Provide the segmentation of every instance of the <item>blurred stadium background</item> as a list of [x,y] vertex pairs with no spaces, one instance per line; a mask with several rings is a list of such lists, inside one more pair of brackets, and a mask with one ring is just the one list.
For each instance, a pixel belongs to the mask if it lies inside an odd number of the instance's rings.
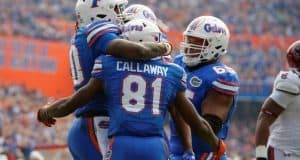
[[[70,116],[59,120],[56,126],[52,128],[47,128],[37,123],[35,115],[36,109],[46,103],[49,99],[64,96],[72,93],[72,84],[69,71],[68,50],[68,44],[73,33],[75,24],[74,7],[77,0],[0,0],[0,7],[0,144],[0,159],[23,159],[27,160],[31,151],[36,150],[43,154],[46,160],[70,159],[66,146],[66,136],[70,123],[74,117]],[[254,131],[256,118],[262,102],[270,92],[274,77],[280,69],[286,68],[284,53],[290,43],[295,40],[300,38],[300,1],[290,0],[138,0],[129,0],[129,4],[138,3],[147,5],[154,10],[157,15],[169,28],[167,35],[176,48],[182,38],[181,33],[192,19],[201,15],[212,15],[222,18],[229,26],[232,34],[229,46],[229,52],[223,61],[233,67],[238,73],[241,81],[241,85],[238,106],[231,123],[230,135],[227,141],[229,156],[234,160],[251,160],[254,156]],[[178,55],[178,49],[174,49],[173,56]]]

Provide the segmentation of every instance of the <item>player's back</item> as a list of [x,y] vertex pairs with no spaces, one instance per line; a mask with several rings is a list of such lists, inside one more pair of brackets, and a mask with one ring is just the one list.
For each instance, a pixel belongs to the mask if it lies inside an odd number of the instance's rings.
[[[106,53],[102,51],[95,52],[93,46],[96,42],[98,40],[105,42],[107,38],[106,37],[102,38],[108,32],[118,32],[116,26],[106,21],[100,20],[92,23],[84,27],[78,29],[75,35],[72,39],[72,44],[70,50],[69,56],[74,87],[75,90],[77,90],[83,86],[88,83],[89,79],[91,78],[91,74],[93,67],[95,59],[100,55],[105,55]],[[77,117],[80,116],[86,112],[93,112],[96,114],[102,112],[106,112],[107,105],[106,102],[106,98],[104,94],[100,93],[94,100],[82,107],[76,110],[75,114]]]
[[124,59],[114,58],[110,56],[100,56],[95,62],[93,73],[94,78],[103,80],[105,84],[105,89],[109,98],[109,110],[110,118],[109,135],[113,140],[111,148],[113,153],[111,159],[114,160],[140,159],[147,160],[164,160],[168,158],[168,153],[167,144],[164,138],[163,123],[168,107],[175,99],[177,91],[185,91],[185,84],[184,71],[175,64],[162,62],[161,58],[155,60],[143,61],[129,61]]
[[291,152],[300,154],[300,139],[298,138],[300,135],[300,118],[299,114],[300,110],[300,74],[296,72],[292,71],[282,71],[278,74],[274,84],[273,91],[270,97],[277,103],[281,106],[285,108],[284,112],[282,112],[270,128],[270,135],[269,142],[272,146],[276,146],[277,148],[287,152]]
[[109,56],[104,56],[96,60],[93,74],[97,75],[98,71],[101,75],[101,77],[105,82],[106,91],[109,98],[109,112],[111,117],[110,126],[110,136],[122,135],[135,136],[163,136],[163,123],[167,110],[168,104],[172,103],[176,95],[177,90],[183,90],[182,78],[184,73],[176,64],[163,62],[163,59],[159,57],[158,59],[146,61],[129,61],[124,59],[116,58]]

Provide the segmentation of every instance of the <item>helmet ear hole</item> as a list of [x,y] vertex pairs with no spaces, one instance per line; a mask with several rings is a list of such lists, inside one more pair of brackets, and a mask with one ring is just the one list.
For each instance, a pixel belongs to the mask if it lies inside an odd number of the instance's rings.
[[105,18],[107,16],[102,14],[100,14],[95,15],[99,18]]
[[220,45],[215,47],[217,49],[219,49],[223,46]]
[[140,38],[139,42],[143,42],[142,38],[141,40]]

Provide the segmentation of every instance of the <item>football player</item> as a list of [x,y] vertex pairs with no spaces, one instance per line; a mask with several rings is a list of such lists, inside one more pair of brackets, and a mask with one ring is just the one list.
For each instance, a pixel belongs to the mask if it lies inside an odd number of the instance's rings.
[[167,25],[163,23],[161,19],[157,18],[155,14],[152,9],[149,8],[149,7],[142,4],[133,4],[129,6],[124,10],[124,11],[122,16],[124,17],[124,21],[125,23],[131,20],[136,19],[145,19],[150,21],[156,24],[163,32],[167,32],[169,29]]
[[[200,16],[191,22],[183,33],[184,37],[184,42],[181,43],[180,48],[182,54],[178,56],[174,59],[174,62],[184,68],[187,74],[187,88],[186,95],[192,102],[196,108],[197,112],[207,121],[219,138],[225,140],[227,136],[229,127],[229,121],[236,106],[236,97],[239,87],[238,88],[239,82],[237,74],[234,70],[220,61],[220,58],[227,53],[227,49],[230,35],[229,31],[225,23],[218,18],[211,16]],[[203,139],[196,137],[194,132],[192,132],[192,137],[193,151],[195,154],[196,159],[207,160],[211,159],[212,155],[212,148]],[[170,119],[171,133],[170,144],[171,160],[181,160],[184,156],[185,152],[174,126],[174,122]],[[221,159],[226,160],[226,154],[224,154]]]
[[[121,31],[118,25],[120,21],[119,18],[127,3],[127,0],[103,0],[99,1],[95,0],[78,0],[75,9],[77,17],[77,31],[72,40],[70,50],[70,62],[75,91],[79,89],[87,83],[91,77],[91,73],[96,57],[100,55],[110,54],[116,56],[134,59],[148,59],[162,54],[167,51],[165,44],[151,43],[137,43],[121,39],[120,36]],[[109,120],[107,110],[106,96],[102,94],[98,94],[93,100],[75,111],[76,118],[69,131],[68,138],[68,147],[74,159],[102,159],[102,155],[106,152],[108,144],[107,133]]]
[[[164,57],[157,57],[150,60],[129,60],[122,58],[116,58],[112,56],[107,55],[100,56],[96,59],[91,78],[88,83],[71,96],[58,100],[51,104],[47,105],[39,110],[38,115],[40,121],[54,120],[55,117],[63,117],[73,112],[77,107],[86,104],[100,92],[106,93],[109,103],[110,124],[108,134],[111,139],[110,151],[107,155],[106,159],[119,160],[137,159],[150,160],[164,160],[168,159],[168,151],[163,136],[163,124],[166,113],[170,107],[175,107],[181,114],[184,119],[194,130],[196,135],[201,137],[207,140],[213,148],[215,159],[219,159],[220,156],[224,154],[225,148],[223,141],[216,137],[208,123],[197,114],[192,104],[185,96],[185,73],[183,69],[172,63],[165,62]],[[138,41],[145,41],[152,40],[158,42],[160,34],[158,32],[151,34],[144,35],[142,31],[149,31],[149,27],[155,29],[156,25],[147,23],[149,21],[145,21],[141,23],[130,25],[135,27],[128,27],[132,29],[127,32],[134,32],[138,34],[129,34],[130,36],[139,37]],[[156,28],[157,32],[160,29]]]
[[287,51],[287,61],[290,68],[288,71],[280,71],[276,78],[274,82],[272,94],[267,98],[262,106],[260,113],[257,120],[256,131],[256,160],[300,160],[300,118],[299,114],[300,110],[300,39],[292,44],[290,46]]

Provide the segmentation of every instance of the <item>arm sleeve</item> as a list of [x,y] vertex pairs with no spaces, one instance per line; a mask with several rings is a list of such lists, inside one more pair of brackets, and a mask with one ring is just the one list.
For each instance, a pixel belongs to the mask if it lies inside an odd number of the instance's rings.
[[102,53],[106,53],[106,50],[108,45],[112,40],[117,39],[120,37],[117,34],[113,33],[107,33],[105,34],[96,40],[97,41],[93,44],[92,48],[95,53],[101,52]]
[[238,78],[236,74],[227,74],[221,75],[223,74],[218,74],[216,79],[213,81],[212,82],[212,88],[216,91],[222,94],[233,96],[237,95],[238,94],[239,86],[239,82]]
[[104,78],[104,65],[103,60],[104,62],[104,56],[100,56],[96,58],[92,72],[92,78],[99,79],[103,80]]
[[286,109],[289,104],[295,100],[297,96],[295,95],[290,94],[285,92],[283,92],[279,90],[275,89],[270,96],[270,98],[272,98],[277,104]]
[[288,105],[294,101],[298,96],[300,94],[299,89],[299,85],[293,81],[293,77],[291,77],[290,73],[282,71],[277,75],[277,76],[274,82],[272,94],[270,96],[277,104],[286,109]]
[[118,38],[121,32],[121,30],[118,26],[107,22],[103,23],[102,22],[98,22],[88,26],[87,30],[85,33],[87,37],[87,42],[90,48],[91,47],[96,52],[105,52],[106,50],[106,48],[110,41],[111,41],[116,38]]
[[187,77],[186,72],[182,69],[180,68],[178,72],[176,73],[180,73],[180,80],[176,86],[177,86],[177,90],[180,91],[185,91],[187,87],[186,82]]

